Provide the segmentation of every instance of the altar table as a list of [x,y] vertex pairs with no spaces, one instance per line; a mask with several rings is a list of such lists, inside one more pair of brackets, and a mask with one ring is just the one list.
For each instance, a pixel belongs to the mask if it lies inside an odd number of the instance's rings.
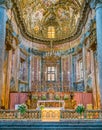
[[44,121],[48,122],[51,121],[60,121],[60,108],[44,108],[41,113],[41,120]]
[[64,109],[65,105],[65,104],[64,100],[38,100],[37,104],[37,108],[38,108],[42,105],[46,108],[60,108]]

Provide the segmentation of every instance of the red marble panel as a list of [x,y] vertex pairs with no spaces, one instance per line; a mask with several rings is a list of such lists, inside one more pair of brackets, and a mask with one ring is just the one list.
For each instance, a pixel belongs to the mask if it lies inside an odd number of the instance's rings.
[[15,104],[19,104],[19,94],[17,93],[10,93],[10,109],[14,109],[15,108]]
[[78,104],[83,104],[85,106],[88,104],[92,104],[93,102],[92,97],[92,93],[85,93],[78,92],[74,93],[74,98],[76,101],[78,106]]
[[[24,101],[26,101],[28,97],[27,98],[28,93],[10,93],[10,109],[14,109],[15,108],[15,104],[21,104],[26,102]],[[92,95],[92,93],[85,93],[79,92],[75,92],[74,95],[74,100],[76,100],[78,106],[78,104],[83,104],[85,106],[88,104],[93,104]],[[68,94],[70,93],[57,93],[63,97],[65,95],[63,94]],[[40,95],[42,94],[38,93],[39,96],[42,96]]]
[[10,109],[15,109],[15,105],[18,104],[26,103],[24,102],[26,101],[28,97],[27,98],[28,93],[10,93]]

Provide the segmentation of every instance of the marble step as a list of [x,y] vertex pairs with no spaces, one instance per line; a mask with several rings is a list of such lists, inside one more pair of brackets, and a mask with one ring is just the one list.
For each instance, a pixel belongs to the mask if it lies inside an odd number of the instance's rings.
[[8,120],[2,121],[1,119],[0,124],[0,130],[23,130],[21,129],[28,130],[102,130],[102,120],[76,120],[56,122],[39,122],[41,121],[36,122],[32,120],[30,121],[25,120],[17,121],[19,120],[14,120],[10,121]]

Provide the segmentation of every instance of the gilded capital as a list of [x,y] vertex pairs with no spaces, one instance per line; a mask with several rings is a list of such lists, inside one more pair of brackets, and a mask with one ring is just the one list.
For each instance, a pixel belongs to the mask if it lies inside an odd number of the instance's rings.
[[12,8],[12,4],[11,0],[0,0],[0,5],[6,8],[7,9],[11,9]]
[[102,0],[91,0],[90,5],[91,8],[94,9],[96,8],[97,4],[102,4]]

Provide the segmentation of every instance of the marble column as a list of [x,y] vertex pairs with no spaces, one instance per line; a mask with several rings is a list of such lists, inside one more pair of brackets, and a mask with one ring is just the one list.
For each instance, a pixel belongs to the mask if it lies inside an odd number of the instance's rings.
[[32,83],[31,76],[31,72],[32,74],[31,67],[31,62],[32,56],[31,54],[28,58],[28,82],[29,84],[28,91],[31,91],[31,81]]
[[85,91],[87,86],[86,87],[87,82],[86,84],[87,80],[86,82],[86,47],[84,43],[83,45],[83,51],[82,49],[83,53],[83,60],[82,58],[83,62],[83,73],[84,85],[85,89],[84,87]]
[[63,92],[63,58],[61,56],[61,69],[60,67],[61,71],[60,69],[61,82],[61,89]]
[[44,74],[43,69],[44,71],[43,66],[43,57],[41,55],[41,90],[42,92],[43,80]]
[[13,60],[14,64],[13,62],[14,66],[13,64],[14,69],[13,67],[14,72],[14,76],[15,86],[14,90],[15,88],[15,91],[19,91],[19,84],[18,79],[19,81],[19,77],[20,63],[20,51],[19,47],[16,47],[16,49],[14,53],[14,59]]
[[92,0],[90,5],[92,6],[90,7],[96,10],[96,24],[97,38],[97,55],[98,53],[97,58],[98,62],[99,76],[99,84],[98,82],[100,90],[101,104],[101,109],[102,107],[102,0]]
[[42,70],[41,65],[41,57],[39,57],[39,91],[41,91],[41,68]]
[[93,50],[91,50],[91,72],[92,78],[92,82],[93,92],[92,90],[93,94],[93,97],[94,109],[97,109],[98,108],[97,99],[98,101],[97,92],[97,87],[96,83],[95,70],[95,65],[94,61],[95,63],[94,58]]
[[0,106],[1,104],[2,106],[1,102],[2,104],[2,100],[1,97],[2,99],[2,94],[3,80],[3,70],[4,58],[5,46],[5,42],[6,28],[6,18],[7,20],[6,13],[6,8],[2,3],[0,6]]
[[74,90],[74,86],[75,76],[76,72],[75,71],[75,65],[74,67],[75,63],[75,59],[73,55],[71,55],[71,78],[70,83],[71,81],[71,86],[70,87],[72,92]]

